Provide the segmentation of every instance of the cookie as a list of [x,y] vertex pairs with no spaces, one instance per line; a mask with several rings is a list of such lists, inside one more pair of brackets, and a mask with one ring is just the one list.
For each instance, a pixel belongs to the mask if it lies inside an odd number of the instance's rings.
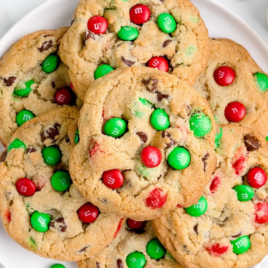
[[79,268],[107,268],[105,267],[114,268],[148,268],[152,267],[157,268],[183,268],[166,250],[156,237],[152,229],[150,222],[139,222],[128,219],[126,224],[122,228],[112,243],[97,255],[85,260],[83,260],[77,263]]
[[70,170],[74,183],[85,197],[105,212],[113,212],[141,221],[157,218],[167,211],[175,208],[177,204],[191,205],[198,201],[216,165],[214,145],[216,126],[213,116],[206,100],[199,95],[195,90],[174,76],[151,68],[143,67],[133,67],[117,70],[94,83],[86,96],[78,124],[80,140],[72,153],[70,161]]
[[193,85],[197,77],[207,66],[209,46],[208,32],[199,12],[189,0],[146,0],[141,3],[137,0],[124,1],[120,0],[98,0],[94,1],[86,0],[81,0],[75,12],[72,25],[63,40],[60,47],[60,54],[64,62],[68,67],[68,71],[76,93],[83,101],[86,92],[93,81],[117,68],[137,66],[147,66],[171,73]]
[[258,130],[262,136],[262,140],[265,140],[268,132],[267,118],[268,118],[267,102],[268,98],[268,78],[252,58],[245,48],[231,40],[225,39],[211,39],[210,44],[210,56],[207,69],[201,74],[196,83],[195,87],[202,96],[208,99],[209,103],[214,114],[222,125],[229,123],[243,126]]
[[8,234],[18,243],[25,248],[44,257],[67,261],[77,261],[94,255],[111,243],[116,233],[123,221],[118,216],[101,213],[97,207],[85,200],[73,184],[68,171],[69,167],[69,159],[72,149],[67,133],[69,126],[79,115],[78,109],[74,107],[63,107],[29,121],[19,128],[12,137],[5,160],[0,166],[0,208],[3,224]]
[[0,104],[1,108],[0,129],[0,138],[5,147],[8,143],[10,138],[17,128],[26,122],[26,121],[60,107],[63,105],[72,105],[79,104],[79,100],[76,100],[76,96],[70,88],[70,80],[66,68],[59,57],[58,52],[59,46],[61,39],[66,32],[68,28],[63,28],[56,30],[45,30],[33,33],[24,37],[12,46],[8,52],[4,55],[0,61]]
[[257,264],[267,255],[268,251],[267,245],[268,241],[268,185],[267,181],[268,167],[268,152],[266,142],[260,142],[261,137],[250,129],[232,125],[223,127],[223,135],[218,150],[218,166],[198,203],[186,209],[180,207],[157,220],[153,220],[153,226],[158,237],[163,244],[178,261],[187,268],[208,268],[212,267],[223,268],[246,268]]

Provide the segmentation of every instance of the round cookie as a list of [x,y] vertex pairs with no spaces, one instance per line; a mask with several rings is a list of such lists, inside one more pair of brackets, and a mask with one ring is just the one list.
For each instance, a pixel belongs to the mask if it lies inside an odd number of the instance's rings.
[[267,118],[268,118],[267,102],[268,98],[268,78],[252,58],[245,48],[231,40],[225,39],[210,39],[210,55],[207,69],[203,72],[197,80],[195,87],[202,96],[208,99],[209,103],[214,114],[221,124],[231,123],[258,130],[262,136],[262,140],[265,140],[268,132]]
[[158,237],[163,244],[179,262],[187,268],[208,268],[212,267],[225,268],[246,268],[257,264],[265,257],[268,252],[267,244],[268,240],[268,185],[267,181],[268,167],[268,152],[266,143],[260,141],[260,135],[255,134],[250,129],[238,126],[223,126],[223,136],[218,151],[218,166],[204,192],[203,198],[194,206],[185,209],[181,207],[154,221],[153,226]]
[[208,32],[198,10],[193,5],[189,0],[146,0],[141,3],[137,0],[115,0],[111,1],[103,0],[97,0],[93,2],[89,0],[81,0],[76,10],[71,27],[63,39],[60,48],[60,53],[64,62],[68,67],[68,71],[76,93],[83,101],[86,92],[93,81],[106,74],[116,68],[139,66],[147,66],[169,72],[193,85],[197,77],[207,66],[209,46]]
[[0,166],[0,208],[3,224],[8,234],[18,243],[25,248],[44,257],[67,261],[77,261],[94,255],[111,243],[122,221],[119,216],[102,213],[96,207],[85,200],[72,183],[69,173],[69,159],[72,149],[67,133],[69,126],[79,115],[78,109],[74,107],[63,107],[28,122],[18,129],[12,137],[8,149],[8,153],[4,161]]
[[63,36],[66,32],[68,28],[63,28],[56,30],[45,30],[33,33],[22,38],[10,48],[8,52],[4,55],[0,61],[0,104],[1,108],[0,129],[0,138],[5,147],[8,143],[10,138],[19,126],[36,116],[39,116],[63,105],[74,105],[79,103],[70,87],[70,80],[66,68],[59,57],[58,52],[60,42]]
[[151,226],[151,222],[139,222],[128,219],[126,224],[122,228],[112,243],[97,255],[77,263],[79,268],[103,268],[107,267],[112,268],[148,268],[152,267],[157,268],[182,268],[182,266],[169,254],[156,237]]
[[85,197],[105,212],[115,212],[121,215],[130,217],[136,220],[148,220],[156,218],[180,204],[185,206],[194,204],[200,197],[216,165],[214,146],[216,126],[214,119],[207,102],[192,88],[174,76],[151,68],[143,67],[134,67],[117,70],[94,83],[86,96],[78,124],[80,140],[73,152],[70,161],[70,170],[74,183]]

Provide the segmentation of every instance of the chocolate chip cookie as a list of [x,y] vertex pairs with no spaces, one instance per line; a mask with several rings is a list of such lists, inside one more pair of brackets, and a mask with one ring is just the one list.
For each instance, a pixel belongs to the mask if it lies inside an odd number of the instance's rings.
[[146,67],[132,67],[117,70],[94,83],[86,96],[78,124],[80,140],[72,153],[70,161],[70,170],[74,183],[85,197],[105,212],[115,212],[121,215],[130,217],[136,220],[149,220],[159,217],[167,211],[175,208],[177,204],[188,206],[198,201],[216,165],[214,147],[216,124],[208,104],[196,91],[173,75]]
[[156,237],[152,229],[150,222],[140,222],[128,219],[126,224],[125,224],[112,243],[97,255],[88,259],[78,262],[79,268],[107,268],[105,267],[114,268],[148,268],[152,267],[157,268],[183,268],[166,250]]
[[70,88],[70,80],[66,68],[58,55],[58,50],[61,39],[66,32],[68,28],[63,28],[56,30],[45,30],[33,33],[24,37],[12,46],[8,52],[4,55],[0,61],[0,105],[1,109],[0,126],[0,138],[5,147],[8,143],[10,138],[17,128],[27,121],[64,105],[74,105],[80,102],[76,100],[76,96]]
[[267,181],[268,167],[268,152],[266,142],[261,142],[260,136],[247,128],[229,125],[223,127],[223,135],[218,150],[218,166],[205,190],[204,194],[197,204],[187,208],[178,207],[174,212],[170,212],[165,216],[153,221],[153,226],[158,237],[163,244],[180,263],[189,268],[208,268],[212,267],[223,268],[246,268],[257,264],[265,257],[268,252],[267,244],[268,240],[268,185]]
[[231,40],[225,39],[211,39],[210,44],[210,56],[207,69],[201,74],[196,83],[195,87],[202,96],[208,99],[209,103],[214,114],[222,125],[229,123],[243,126],[258,130],[262,136],[262,140],[266,140],[268,129],[267,121],[268,115],[267,103],[268,97],[268,78],[252,58],[245,48]]
[[44,257],[67,261],[77,261],[94,255],[111,243],[124,221],[117,216],[101,213],[97,207],[85,200],[73,184],[69,172],[69,159],[72,149],[67,133],[69,126],[79,115],[78,109],[74,107],[63,107],[41,116],[27,122],[15,132],[8,147],[8,153],[0,167],[0,208],[3,225],[10,236],[23,247],[35,253]]
[[197,77],[205,68],[207,64],[209,48],[208,32],[198,10],[193,5],[189,0],[146,0],[141,2],[137,0],[115,0],[111,1],[101,0],[81,0],[75,12],[72,25],[61,43],[60,54],[64,62],[68,67],[68,71],[75,90],[83,101],[86,92],[92,82],[117,68],[137,66],[147,66],[171,73],[193,85]]

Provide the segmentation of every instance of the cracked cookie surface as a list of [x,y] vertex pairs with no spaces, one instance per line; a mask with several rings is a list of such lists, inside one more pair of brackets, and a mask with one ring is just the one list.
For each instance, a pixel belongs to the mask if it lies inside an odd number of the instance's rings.
[[[149,267],[162,268],[183,268],[165,249],[156,237],[151,226],[151,222],[137,222],[127,219],[133,224],[135,229],[131,228],[127,223],[124,225],[112,243],[97,255],[85,260],[80,261],[77,263],[80,268],[123,268],[132,267],[136,263],[136,267],[151,268]],[[137,229],[137,227],[142,227]]]
[[76,99],[75,95],[70,88],[70,80],[66,68],[59,58],[58,53],[59,45],[62,38],[68,28],[63,28],[56,30],[44,30],[27,35],[14,44],[4,56],[0,59],[0,104],[1,108],[0,129],[0,139],[6,147],[10,138],[19,126],[28,120],[36,116],[39,116],[63,105],[76,105]]
[[[60,54],[65,64],[69,67],[68,71],[76,92],[81,99],[84,100],[84,96],[90,85],[94,80],[94,74],[96,70],[100,65],[105,64],[110,65],[109,69],[136,66],[143,66],[148,65],[154,68],[163,68],[170,73],[172,73],[192,85],[197,77],[205,68],[207,64],[209,48],[208,32],[198,10],[193,5],[189,0],[150,0],[142,1],[142,5],[138,0],[121,1],[123,0],[98,0],[94,1],[86,0],[82,0],[77,7],[72,25],[61,43]],[[174,26],[173,32],[169,31],[169,24]],[[162,19],[160,22],[159,15],[164,14]],[[164,30],[159,28],[164,25]]]
[[[0,167],[1,180],[0,185],[0,208],[3,224],[8,234],[20,245],[36,254],[49,258],[67,261],[77,261],[94,255],[111,243],[120,226],[122,221],[120,217],[99,212],[97,208],[90,206],[87,200],[85,200],[73,184],[69,175],[69,159],[72,149],[67,133],[70,125],[79,115],[79,110],[74,107],[63,107],[27,122],[15,132],[11,139],[7,155]],[[55,150],[61,155],[55,162]],[[54,154],[46,151],[44,151],[53,148]]]
[[[147,220],[156,218],[162,215],[167,211],[175,208],[177,204],[189,206],[195,203],[200,197],[216,165],[216,159],[214,149],[216,126],[213,116],[206,100],[199,95],[195,90],[174,76],[151,68],[143,67],[134,67],[118,70],[95,82],[87,94],[78,124],[80,141],[74,149],[70,161],[70,170],[74,183],[85,197],[105,212],[113,212],[130,217],[136,220]],[[203,129],[203,123],[209,127]]]
[[268,241],[268,185],[267,181],[268,167],[268,153],[266,143],[260,141],[260,136],[247,128],[236,126],[223,126],[223,136],[218,150],[218,166],[204,192],[203,196],[207,203],[207,210],[193,217],[190,213],[200,208],[202,204],[200,203],[187,212],[184,208],[179,208],[163,217],[153,221],[153,226],[157,236],[163,244],[178,261],[186,267],[193,268],[207,268],[214,267],[225,268],[229,267],[246,268],[258,264],[268,253],[267,245]]
[[229,123],[251,128],[258,130],[263,137],[263,141],[268,134],[268,127],[266,122],[268,115],[267,105],[268,95],[268,78],[252,58],[246,49],[242,46],[229,39],[210,39],[210,55],[207,69],[200,75],[196,82],[195,87],[202,96],[208,99],[209,103],[214,114],[222,125]]

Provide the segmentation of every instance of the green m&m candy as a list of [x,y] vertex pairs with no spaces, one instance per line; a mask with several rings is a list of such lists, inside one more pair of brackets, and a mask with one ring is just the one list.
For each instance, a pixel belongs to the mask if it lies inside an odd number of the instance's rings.
[[139,101],[144,105],[150,107],[154,106],[153,105],[151,102],[143,98],[139,98]]
[[36,212],[33,213],[31,217],[31,224],[34,229],[39,232],[44,232],[48,231],[50,222],[51,222],[51,216],[47,214],[43,213],[40,213],[36,211]]
[[167,113],[162,109],[157,109],[152,113],[150,121],[153,128],[159,131],[161,131],[167,129],[170,125],[169,117]]
[[26,82],[25,81],[25,86],[23,87],[16,87],[14,90],[14,95],[21,97],[25,97],[29,95],[29,94],[32,90],[31,86],[36,83],[33,81],[35,80],[30,80]]
[[207,209],[207,200],[202,196],[198,202],[198,203],[191,206],[187,208],[185,208],[186,213],[191,216],[194,217],[199,217],[205,213]]
[[215,135],[215,148],[218,148],[220,145],[221,139],[223,134],[223,130],[221,126],[220,127],[220,132]]
[[49,146],[51,147],[45,147],[42,151],[42,155],[45,163],[48,165],[52,166],[58,164],[61,159],[62,154],[58,147],[54,146]]
[[76,132],[74,140],[75,144],[78,144],[80,138],[79,137],[79,128]]
[[201,111],[200,113],[196,113],[192,115],[189,121],[191,131],[193,131],[194,135],[197,137],[202,137],[209,133],[210,132],[212,127],[210,118],[203,113]]
[[176,29],[177,25],[175,20],[173,16],[167,13],[163,13],[159,15],[157,19],[157,23],[160,30],[166,33],[173,33]]
[[263,92],[267,90],[268,90],[268,76],[266,74],[262,73],[255,73],[254,76],[255,81],[258,88]]
[[102,65],[101,65],[95,70],[94,74],[94,78],[97,79],[102,77],[106,75],[112,71],[114,70],[110,65],[104,64]]
[[250,201],[254,196],[254,191],[250,186],[244,185],[240,185],[238,186],[237,186],[233,189],[237,192],[237,196],[238,200],[243,202],[244,201]]
[[127,26],[123,26],[125,27],[121,27],[120,31],[118,32],[118,36],[121,40],[128,41],[132,41],[136,39],[138,37],[139,33],[137,29],[133,27]]
[[71,184],[71,178],[68,172],[66,171],[57,171],[56,174],[55,172],[51,178],[51,184],[53,188],[57,191],[64,191],[68,190]]
[[130,254],[129,254],[126,259],[126,261],[128,268],[143,268],[146,264],[146,260],[144,254],[143,254],[139,252],[134,252]]
[[126,131],[127,125],[125,121],[123,119],[119,118],[114,118],[107,121],[104,126],[104,133],[109,136],[116,138],[118,138],[122,136]]
[[186,168],[189,166],[191,159],[190,153],[185,148],[181,147],[175,147],[168,156],[168,164],[173,168],[177,170],[181,170]]
[[157,238],[153,239],[147,244],[146,250],[148,255],[153,259],[159,259],[163,258],[166,253],[166,250]]
[[231,241],[231,243],[233,246],[233,251],[234,253],[239,255],[240,254],[246,253],[250,248],[251,247],[251,243],[249,237],[247,236],[244,236],[240,237],[233,241]]
[[55,54],[51,54],[43,61],[42,65],[42,69],[45,73],[49,74],[53,72],[58,68],[60,61],[59,57]]
[[50,267],[51,268],[65,268],[65,266],[61,264],[55,264]]
[[27,110],[23,110],[21,111],[17,114],[16,121],[19,127],[25,123],[26,122],[34,118],[36,116],[30,111]]
[[11,143],[10,144],[8,147],[8,151],[7,149],[8,153],[11,149],[17,149],[21,148],[26,149],[26,145],[20,140],[18,139],[16,139]]

